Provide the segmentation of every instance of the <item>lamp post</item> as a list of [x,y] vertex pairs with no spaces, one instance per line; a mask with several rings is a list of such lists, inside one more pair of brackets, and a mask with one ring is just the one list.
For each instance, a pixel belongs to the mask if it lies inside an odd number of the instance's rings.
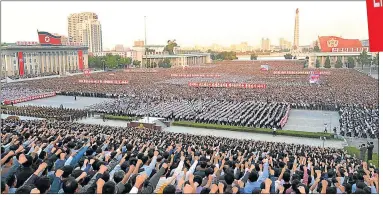
[[102,59],[102,65],[104,72],[105,70],[105,61],[106,60]]

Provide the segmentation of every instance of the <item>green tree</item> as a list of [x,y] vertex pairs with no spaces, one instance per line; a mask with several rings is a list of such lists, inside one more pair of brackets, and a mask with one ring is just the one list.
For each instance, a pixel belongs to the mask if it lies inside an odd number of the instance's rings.
[[316,59],[316,62],[315,66],[316,68],[320,68],[321,67],[319,59]]
[[253,53],[252,55],[251,53],[250,59],[253,60],[257,60],[258,55],[257,57],[257,55]]
[[141,65],[141,61],[135,60],[133,61],[133,65],[136,67]]
[[165,58],[165,59],[160,61],[158,64],[159,67],[164,68],[170,68],[172,66],[171,63],[170,58]]
[[106,55],[105,59],[105,63],[107,68],[111,68],[113,69],[118,68],[119,64],[119,58],[120,60],[119,56],[115,55],[117,56],[109,54],[107,55]]
[[355,61],[353,57],[349,56],[347,60],[348,68],[354,68],[355,66]]
[[365,65],[370,65],[371,61],[371,57],[368,55],[366,50],[363,50],[357,58],[358,65],[359,63],[362,67],[362,69],[363,69]]
[[286,59],[292,59],[293,58],[292,54],[288,53],[289,54],[285,54],[284,57]]
[[340,58],[337,58],[337,60],[335,64],[335,68],[342,68],[343,66],[343,64]]
[[119,65],[124,65],[122,66],[131,65],[132,61],[132,58],[128,57],[126,58],[120,58],[119,61]]
[[331,63],[329,58],[327,55],[325,62],[324,68],[331,68]]

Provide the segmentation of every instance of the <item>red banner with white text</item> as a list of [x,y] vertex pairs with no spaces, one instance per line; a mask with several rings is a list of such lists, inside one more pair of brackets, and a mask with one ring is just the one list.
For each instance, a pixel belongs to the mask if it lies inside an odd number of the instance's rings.
[[50,93],[48,93],[37,95],[25,97],[11,100],[5,100],[2,102],[6,105],[10,105],[11,103],[15,104],[29,101],[34,100],[45,98],[56,96],[56,93],[54,92]]
[[236,88],[255,89],[262,89],[266,88],[266,84],[256,84],[238,83],[226,83],[208,82],[189,82],[188,85],[190,87],[203,87],[222,88]]
[[79,83],[94,84],[103,84],[120,85],[125,85],[129,83],[127,80],[92,80],[82,79],[84,80],[79,80]]
[[171,77],[177,77],[190,78],[195,77],[210,78],[217,78],[221,77],[220,75],[216,74],[171,74]]
[[273,74],[276,75],[308,75],[312,74],[319,75],[331,75],[331,72],[327,71],[274,71]]

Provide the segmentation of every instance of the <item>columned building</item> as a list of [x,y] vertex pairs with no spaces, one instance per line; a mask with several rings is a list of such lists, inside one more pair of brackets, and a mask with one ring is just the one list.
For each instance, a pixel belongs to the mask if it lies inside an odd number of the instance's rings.
[[318,59],[321,67],[325,66],[325,61],[327,57],[329,57],[332,68],[333,66],[339,58],[345,67],[346,67],[349,57],[354,58],[355,65],[358,66],[358,63],[356,59],[362,51],[366,50],[368,55],[374,55],[369,52],[369,48],[364,46],[360,40],[356,39],[345,39],[340,37],[332,36],[319,36],[317,42],[321,52],[313,53],[309,53],[309,67],[315,68],[317,59]]
[[173,55],[159,54],[153,54],[143,55],[143,56],[142,60],[147,62],[148,65],[154,65],[158,68],[159,62],[169,58],[172,67],[174,67],[197,66],[205,64],[211,63],[210,53],[194,53],[192,54],[177,54]]
[[1,77],[14,76],[22,76],[31,74],[36,75],[47,73],[56,73],[62,75],[69,71],[73,71],[82,70],[88,68],[88,47],[80,46],[38,46],[40,45],[32,46],[24,46],[14,45],[9,45],[1,46],[1,56],[2,60],[1,71]]

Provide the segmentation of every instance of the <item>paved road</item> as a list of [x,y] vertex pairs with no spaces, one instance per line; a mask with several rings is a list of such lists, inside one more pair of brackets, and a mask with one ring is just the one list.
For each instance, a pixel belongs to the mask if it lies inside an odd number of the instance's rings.
[[353,138],[347,137],[345,138],[349,146],[359,147],[362,144],[366,144],[367,146],[367,142],[373,142],[374,146],[373,152],[375,153],[379,153],[379,140],[377,139],[367,139]]
[[[244,132],[221,130],[208,129],[185,127],[175,126],[171,126],[164,129],[166,131],[177,133],[187,133],[199,135],[209,135],[225,137],[234,138],[247,139],[251,139],[264,141],[283,142],[290,143],[303,144],[315,146],[323,146],[323,141],[319,139],[306,138],[294,137],[278,135],[274,138],[272,135],[255,133]],[[84,119],[77,121],[78,122],[90,124],[96,124],[112,126],[117,126],[126,127],[128,121],[112,120],[106,120],[104,123],[99,117]],[[331,140],[324,143],[325,147],[330,147],[343,148],[343,141],[337,141]]]
[[284,130],[294,130],[298,131],[317,132],[323,132],[324,130],[324,125],[326,122],[328,126],[327,128],[330,133],[334,127],[337,127],[338,132],[339,130],[339,116],[338,112],[331,111],[311,110],[302,110],[294,109],[290,111],[289,117],[287,123],[283,129]]
[[77,96],[77,100],[75,101],[73,96],[65,96],[59,95],[57,96],[43,99],[35,100],[17,104],[15,105],[18,106],[30,105],[39,106],[47,106],[58,107],[62,104],[64,108],[68,108],[83,109],[91,105],[103,102],[103,101],[112,100],[107,98],[87,97],[83,97]]

